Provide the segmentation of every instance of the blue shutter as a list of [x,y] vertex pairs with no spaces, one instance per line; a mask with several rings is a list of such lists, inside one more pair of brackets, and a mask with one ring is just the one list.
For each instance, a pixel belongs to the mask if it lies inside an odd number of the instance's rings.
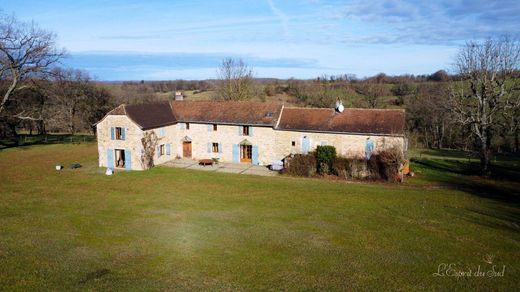
[[238,127],[238,132],[239,136],[242,136],[243,131],[243,127],[241,126]]
[[208,124],[207,127],[207,131],[210,132],[212,131],[212,125]]
[[131,170],[131,151],[127,149],[125,149],[125,166],[126,170]]
[[114,127],[111,127],[111,140],[114,140],[115,138],[115,131]]
[[184,123],[179,123],[180,129],[184,129]]
[[253,147],[252,145],[252,163],[253,165],[257,165],[259,164],[258,157],[259,155],[258,150],[258,146],[254,145]]
[[113,149],[108,148],[107,151],[107,167],[111,169],[114,169],[114,154]]
[[160,146],[158,146],[156,147],[157,157],[160,157]]
[[166,155],[170,155],[171,153],[171,144],[166,144]]
[[374,149],[374,145],[372,140],[368,139],[366,140],[365,151],[365,157],[368,161],[372,155]]
[[233,162],[235,163],[239,163],[239,145],[237,144],[233,144]]
[[219,143],[218,146],[218,152],[221,153],[222,153],[222,143]]
[[304,136],[302,139],[302,143],[301,148],[303,149],[301,149],[303,154],[308,154],[310,146],[310,141],[308,137]]
[[125,128],[121,128],[121,140],[125,140]]
[[253,134],[253,128],[251,125],[249,128],[249,136],[251,136],[252,138]]
[[208,142],[207,147],[207,152],[210,153],[211,153],[211,149],[212,151],[211,146],[212,146],[210,142]]

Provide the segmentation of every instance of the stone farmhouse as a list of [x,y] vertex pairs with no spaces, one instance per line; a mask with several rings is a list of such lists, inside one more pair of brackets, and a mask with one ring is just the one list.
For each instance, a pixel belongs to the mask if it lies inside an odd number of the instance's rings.
[[139,170],[147,169],[141,158],[144,152],[142,140],[144,134],[153,131],[159,139],[154,147],[154,164],[158,165],[178,158],[199,159],[215,158],[222,162],[245,163],[259,165],[268,165],[291,154],[306,153],[315,149],[319,145],[334,145],[338,154],[347,157],[363,157],[368,149],[376,153],[384,148],[397,146],[404,151],[406,147],[404,110],[388,109],[361,109],[347,108],[342,111],[331,108],[304,108],[288,107],[276,102],[188,101],[172,101],[152,104],[121,105],[111,111],[97,123],[99,166],[114,169]]

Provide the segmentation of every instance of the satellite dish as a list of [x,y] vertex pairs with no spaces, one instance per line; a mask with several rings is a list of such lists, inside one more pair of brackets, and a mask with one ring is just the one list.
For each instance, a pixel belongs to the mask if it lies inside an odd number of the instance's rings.
[[344,111],[344,107],[342,103],[342,102],[338,96],[336,100],[336,104],[335,108],[337,112],[342,113]]

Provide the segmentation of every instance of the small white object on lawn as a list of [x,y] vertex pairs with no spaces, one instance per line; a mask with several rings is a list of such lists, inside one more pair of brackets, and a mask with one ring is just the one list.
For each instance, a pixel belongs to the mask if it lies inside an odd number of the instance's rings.
[[105,174],[109,176],[109,175],[113,175],[113,170],[109,168],[108,167],[105,173]]

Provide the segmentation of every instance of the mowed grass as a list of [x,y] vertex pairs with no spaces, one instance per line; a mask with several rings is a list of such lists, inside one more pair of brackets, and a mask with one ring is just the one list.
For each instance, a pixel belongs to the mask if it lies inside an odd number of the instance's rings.
[[[518,275],[520,271],[520,218],[516,182],[483,180],[450,172],[442,182],[444,171],[424,164],[414,165],[418,176],[401,185],[376,183],[351,183],[282,177],[277,178],[215,173],[160,167],[144,172],[122,172],[108,178],[97,166],[97,148],[95,144],[49,145],[14,148],[0,151],[0,290],[334,290],[519,290]],[[473,277],[434,276],[442,263],[453,264],[457,271],[474,271],[480,266],[481,271],[506,269],[503,277]],[[56,171],[53,166],[58,162],[67,166],[76,161],[83,165],[82,169]],[[457,187],[456,181],[468,182]]]

